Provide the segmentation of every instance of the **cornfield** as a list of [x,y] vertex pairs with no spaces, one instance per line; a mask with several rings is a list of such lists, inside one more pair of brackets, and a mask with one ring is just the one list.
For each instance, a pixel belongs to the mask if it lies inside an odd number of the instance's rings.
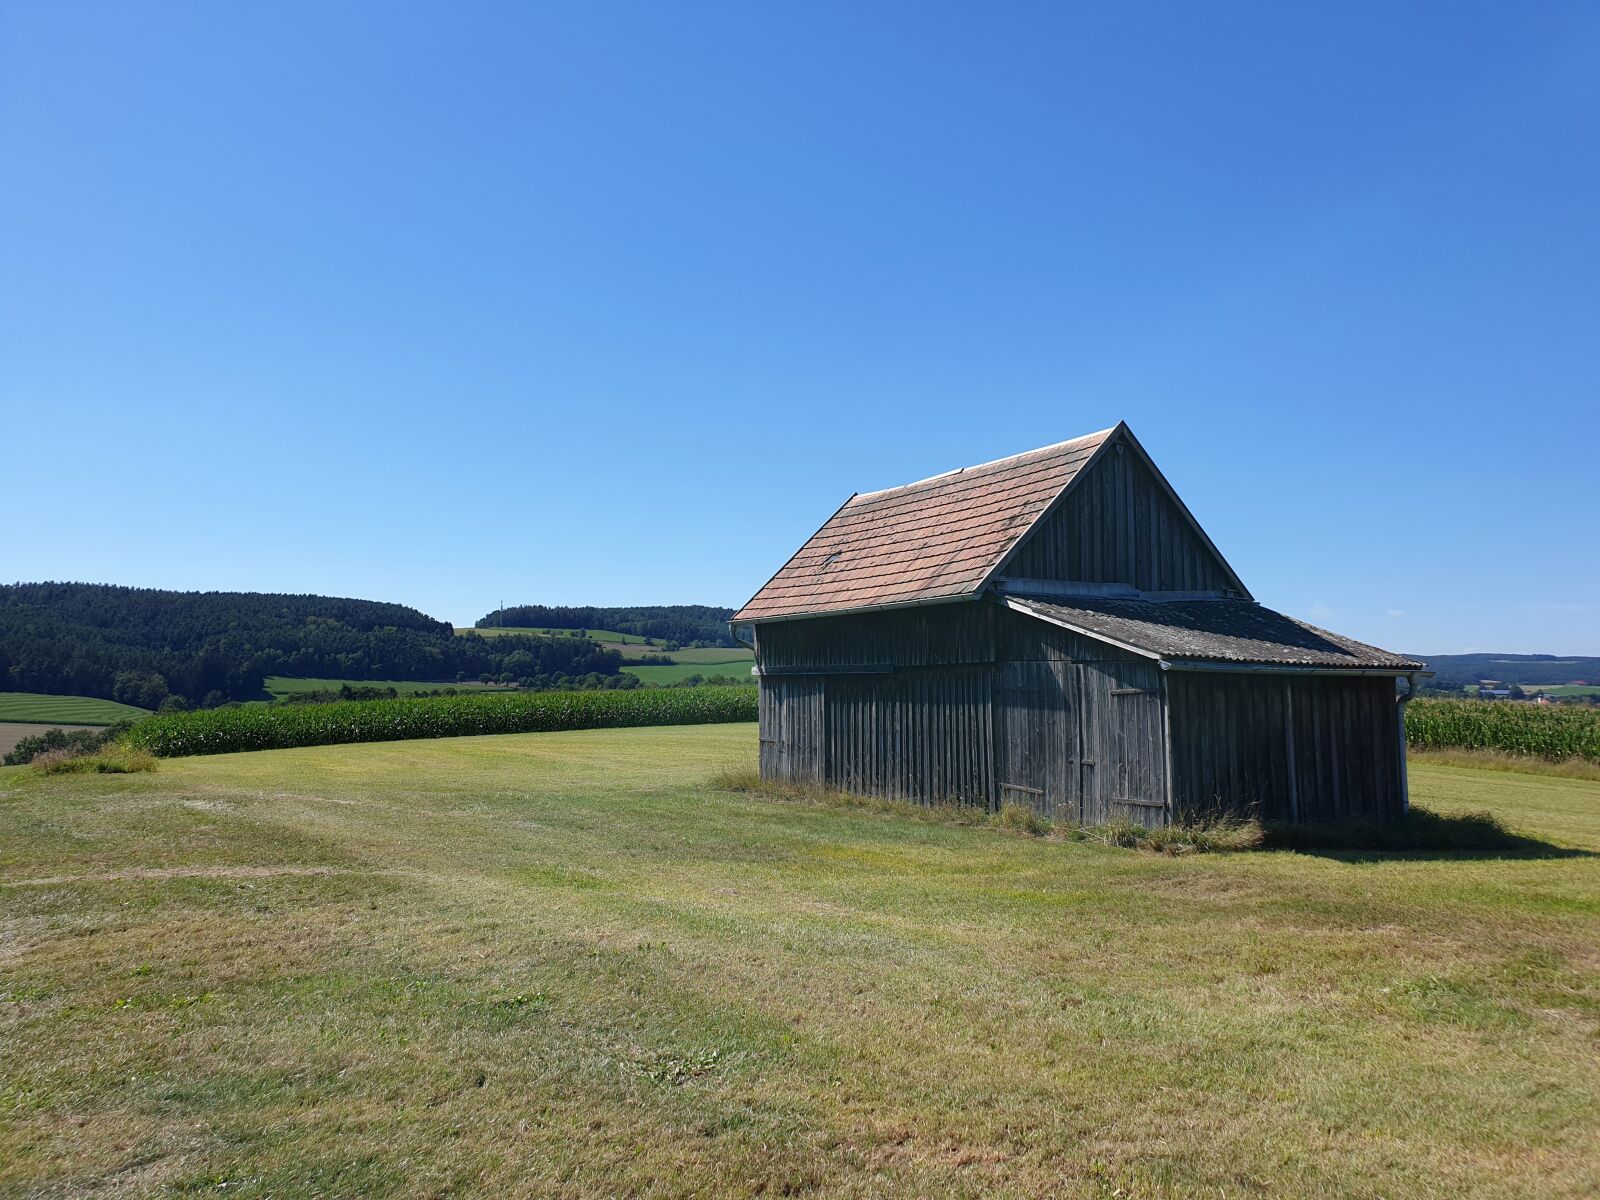
[[595,728],[755,721],[757,717],[757,692],[754,686],[442,696],[298,706],[252,705],[153,716],[136,724],[126,736],[130,745],[161,757],[169,757],[362,742]]
[[1508,754],[1557,760],[1577,757],[1600,762],[1600,709],[1513,702],[1440,699],[1418,699],[1406,705],[1406,732],[1408,745],[1421,749],[1459,749],[1492,750]]

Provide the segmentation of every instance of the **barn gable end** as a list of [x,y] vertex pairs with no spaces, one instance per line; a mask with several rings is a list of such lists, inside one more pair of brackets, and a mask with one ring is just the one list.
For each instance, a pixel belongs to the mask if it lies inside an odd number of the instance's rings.
[[1144,592],[1214,593],[1220,596],[1250,598],[1249,592],[1127,428],[1119,425],[1101,450],[1067,487],[1053,508],[1034,525],[995,572],[1000,577],[1126,585]]

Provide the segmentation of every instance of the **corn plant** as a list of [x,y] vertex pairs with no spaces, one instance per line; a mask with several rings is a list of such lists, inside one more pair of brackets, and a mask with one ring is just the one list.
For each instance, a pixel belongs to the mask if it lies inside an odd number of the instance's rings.
[[159,714],[137,723],[126,736],[133,747],[164,757],[376,741],[596,728],[754,721],[757,715],[757,692],[754,686],[457,695],[297,706],[246,705],[191,712]]
[[1497,751],[1507,754],[1556,760],[1578,757],[1600,762],[1600,710],[1570,706],[1551,706],[1520,702],[1441,699],[1417,699],[1406,706],[1406,732],[1408,745],[1421,749],[1460,749]]

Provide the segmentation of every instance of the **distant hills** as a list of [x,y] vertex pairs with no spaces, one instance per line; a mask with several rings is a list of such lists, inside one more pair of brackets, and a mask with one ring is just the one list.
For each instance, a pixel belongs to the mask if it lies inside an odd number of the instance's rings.
[[687,645],[736,647],[727,625],[734,609],[700,605],[616,607],[520,605],[494,610],[476,622],[476,628],[510,627],[518,628],[603,629]]
[[[451,681],[489,676],[534,687],[631,685],[633,679],[619,679],[624,655],[592,639],[536,636],[519,630],[605,630],[692,648],[737,647],[726,626],[733,609],[705,605],[583,606],[518,605],[495,610],[476,622],[476,629],[495,629],[496,636],[456,635],[451,625],[401,604],[329,596],[241,592],[184,592],[81,583],[42,582],[0,585],[0,690],[97,697],[154,709],[173,696],[190,705],[262,698],[269,676],[363,680]],[[1431,686],[1455,691],[1486,678],[1526,686],[1600,685],[1600,657],[1538,654],[1419,655],[1435,673]],[[718,664],[685,658],[688,668]]]
[[488,674],[538,686],[595,686],[620,674],[621,655],[591,641],[530,636],[458,637],[451,626],[404,605],[338,597],[240,592],[183,592],[94,584],[45,582],[0,586],[0,690],[98,697],[152,709],[174,696],[191,705],[260,698],[266,676],[454,681]]
[[1427,684],[1432,687],[1454,690],[1487,678],[1520,685],[1559,685],[1581,683],[1600,685],[1600,657],[1562,656],[1542,654],[1484,653],[1480,654],[1435,655],[1418,654],[1414,656],[1426,662],[1435,675]]

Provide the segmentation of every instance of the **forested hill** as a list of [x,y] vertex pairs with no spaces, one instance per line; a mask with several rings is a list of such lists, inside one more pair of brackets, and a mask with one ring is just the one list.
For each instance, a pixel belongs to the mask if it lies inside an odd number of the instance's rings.
[[398,604],[310,595],[170,591],[75,583],[0,585],[0,689],[97,696],[155,708],[169,692],[197,704],[258,697],[265,677],[277,674],[331,678],[438,680],[508,674],[515,677],[617,675],[620,655],[574,639],[455,636],[451,625]]
[[1581,682],[1600,685],[1600,657],[1566,656],[1538,654],[1480,653],[1449,655],[1416,655],[1436,673],[1429,686],[1451,690],[1486,679],[1494,679],[1507,684],[1530,685],[1561,685]]
[[582,629],[606,630],[677,642],[687,645],[733,646],[737,644],[730,635],[727,623],[734,613],[733,609],[699,605],[621,607],[521,605],[493,611],[475,623],[478,628],[496,627]]

